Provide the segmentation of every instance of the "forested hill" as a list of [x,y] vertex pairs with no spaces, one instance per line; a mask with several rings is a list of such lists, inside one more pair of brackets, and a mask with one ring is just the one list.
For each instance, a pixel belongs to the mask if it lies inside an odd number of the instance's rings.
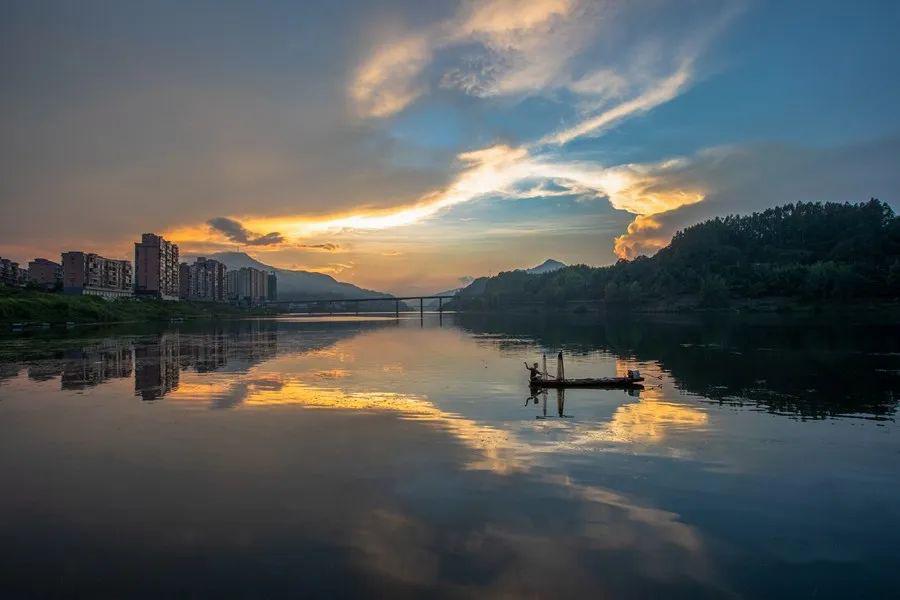
[[637,305],[679,298],[693,298],[698,305],[725,306],[732,300],[777,297],[805,300],[893,299],[900,296],[900,220],[886,203],[874,199],[861,204],[815,203],[788,204],[750,215],[717,218],[680,230],[668,245],[652,257],[643,257],[605,267],[569,266],[547,274],[531,275],[521,271],[505,272],[484,281],[479,290],[462,290],[456,308],[479,309],[538,302],[556,306],[570,300],[604,300],[609,305]]

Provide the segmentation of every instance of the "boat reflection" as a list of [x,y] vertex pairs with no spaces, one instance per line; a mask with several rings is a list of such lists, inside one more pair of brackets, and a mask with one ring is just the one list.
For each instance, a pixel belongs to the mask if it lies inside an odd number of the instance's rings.
[[[548,389],[545,388],[540,390],[535,390],[532,395],[527,398],[525,404],[528,405],[529,401],[533,401],[536,404],[540,403],[542,407],[542,415],[536,415],[536,419],[547,419],[547,407]],[[564,415],[566,389],[562,388],[558,388],[554,390],[557,403],[557,415],[561,418],[570,418],[572,415]]]

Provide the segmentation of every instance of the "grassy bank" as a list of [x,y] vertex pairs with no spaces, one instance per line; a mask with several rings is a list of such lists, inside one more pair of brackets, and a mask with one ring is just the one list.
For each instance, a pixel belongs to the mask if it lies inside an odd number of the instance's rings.
[[0,323],[31,322],[58,322],[95,323],[133,321],[166,321],[174,318],[199,319],[227,318],[252,314],[267,314],[262,310],[251,311],[222,304],[190,302],[170,302],[146,299],[131,299],[107,300],[91,296],[76,296],[0,287]]

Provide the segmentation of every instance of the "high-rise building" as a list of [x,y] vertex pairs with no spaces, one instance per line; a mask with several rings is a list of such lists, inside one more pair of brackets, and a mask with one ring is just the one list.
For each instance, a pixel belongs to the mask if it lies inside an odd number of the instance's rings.
[[179,266],[179,298],[182,300],[190,300],[191,275],[191,269],[189,264],[183,261]]
[[268,295],[268,273],[248,266],[235,270],[229,270],[226,275],[226,282],[228,300],[251,305],[257,305],[266,300]]
[[135,242],[135,293],[144,296],[151,296],[166,300],[178,300],[180,291],[179,286],[179,255],[178,246],[157,235],[150,233],[144,233],[141,242]]
[[133,295],[132,282],[132,267],[130,261],[105,258],[96,254],[77,251],[70,251],[62,254],[62,279],[63,291],[68,294],[94,295],[109,298],[129,297]]
[[62,280],[62,266],[59,264],[44,258],[36,258],[28,264],[29,281],[46,289],[54,289]]
[[214,302],[222,302],[226,300],[226,268],[224,264],[216,260],[199,257],[193,264],[181,263],[180,268],[180,282],[181,298],[199,301]]
[[268,274],[267,281],[267,299],[270,301],[277,301],[277,275],[273,272]]

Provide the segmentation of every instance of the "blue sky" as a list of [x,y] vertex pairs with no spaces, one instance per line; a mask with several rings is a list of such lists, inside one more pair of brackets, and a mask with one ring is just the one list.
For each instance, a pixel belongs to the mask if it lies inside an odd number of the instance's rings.
[[[900,41],[900,5],[895,2],[782,2],[715,0],[608,2],[577,0],[484,0],[477,2],[5,2],[0,9],[0,129],[0,209],[0,256],[24,260],[78,248],[126,258],[141,231],[164,232],[190,254],[242,247],[268,264],[322,271],[370,288],[407,293],[452,288],[459,279],[538,263],[548,257],[597,265],[658,250],[678,228],[715,215],[748,212],[792,201],[863,201],[874,195],[896,206],[900,182]],[[209,223],[222,216],[241,223],[247,233],[241,240]],[[256,237],[274,243],[248,245]]]

